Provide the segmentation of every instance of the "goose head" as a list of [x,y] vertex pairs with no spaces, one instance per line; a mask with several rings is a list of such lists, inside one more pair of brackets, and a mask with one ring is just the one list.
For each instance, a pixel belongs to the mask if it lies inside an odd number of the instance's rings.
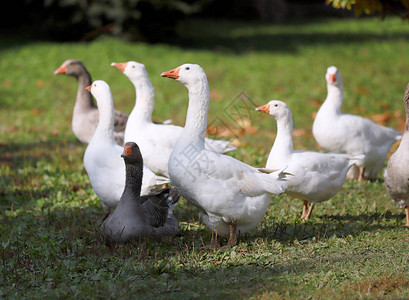
[[183,84],[188,88],[193,87],[200,83],[207,82],[207,78],[205,72],[199,65],[195,64],[184,64],[169,71],[161,73],[161,76],[177,80]]
[[99,105],[101,104],[99,103],[98,102],[101,98],[102,99],[108,95],[112,95],[111,92],[109,85],[104,81],[102,80],[96,80],[90,85],[85,88],[88,91],[94,96],[98,104]]
[[325,77],[328,85],[341,86],[342,84],[342,77],[340,73],[336,67],[334,66],[332,66],[327,69],[327,71]]
[[120,63],[116,63],[114,62],[110,65],[116,68],[125,74],[128,78],[136,80],[140,78],[145,77],[147,74],[146,69],[144,64],[133,61],[128,61],[130,62]]
[[143,159],[140,150],[138,146],[135,142],[128,142],[126,143],[125,143],[123,152],[121,155],[126,163],[134,164],[143,162]]
[[54,71],[54,75],[58,75],[63,74],[70,76],[78,77],[86,72],[85,68],[81,61],[74,59],[69,59],[65,61],[64,61],[62,65],[56,70]]
[[266,104],[262,106],[256,108],[256,111],[259,111],[264,112],[270,115],[276,119],[277,120],[284,118],[287,118],[291,116],[291,113],[289,108],[287,104],[281,101],[277,100],[271,100]]

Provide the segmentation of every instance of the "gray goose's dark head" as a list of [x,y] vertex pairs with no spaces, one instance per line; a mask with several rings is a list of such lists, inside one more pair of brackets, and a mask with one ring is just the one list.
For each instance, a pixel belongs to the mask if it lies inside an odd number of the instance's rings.
[[131,164],[142,163],[143,161],[143,159],[140,150],[138,146],[135,142],[128,142],[126,143],[125,143],[123,152],[120,156],[124,158],[125,163]]

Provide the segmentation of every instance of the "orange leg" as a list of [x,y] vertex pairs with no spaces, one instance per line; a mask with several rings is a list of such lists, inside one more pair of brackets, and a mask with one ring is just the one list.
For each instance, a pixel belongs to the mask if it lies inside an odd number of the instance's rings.
[[304,200],[303,207],[302,215],[301,216],[301,220],[304,220],[307,214],[308,208],[308,201],[306,200]]
[[405,206],[406,219],[406,223],[405,226],[408,227],[409,227],[409,206]]
[[364,173],[365,169],[364,167],[360,167],[359,170],[359,175],[358,180],[359,182],[364,181]]
[[305,216],[303,220],[306,221],[308,221],[311,216],[313,209],[315,204],[311,204],[308,209],[308,211]]

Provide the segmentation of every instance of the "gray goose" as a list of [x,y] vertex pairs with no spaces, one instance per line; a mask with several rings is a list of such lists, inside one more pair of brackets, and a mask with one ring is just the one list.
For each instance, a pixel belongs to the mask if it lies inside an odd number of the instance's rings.
[[138,145],[133,142],[126,142],[122,156],[125,162],[126,176],[125,187],[119,203],[114,211],[108,215],[100,227],[100,231],[106,243],[110,244],[113,243],[123,244],[132,241],[139,241],[147,237],[151,237],[158,239],[168,236],[175,236],[179,231],[179,227],[178,222],[172,212],[173,207],[179,199],[180,193],[174,188],[166,188],[148,195],[140,196],[143,172],[143,160]]
[[[72,121],[72,129],[75,136],[83,143],[89,143],[98,124],[99,113],[90,93],[89,93],[84,89],[88,86],[92,84],[92,79],[89,73],[81,61],[74,59],[68,59],[56,70],[54,71],[54,75],[63,74],[77,78],[78,83],[78,87],[75,105],[74,106]],[[117,143],[122,146],[124,143],[124,132],[128,118],[128,115],[122,112],[115,110],[114,115],[114,138]]]
[[409,227],[409,167],[408,169],[409,161],[409,84],[408,82],[404,97],[404,104],[406,115],[406,123],[402,139],[398,148],[391,156],[389,160],[384,174],[385,180],[385,187],[395,202],[401,207],[405,207],[406,219],[405,227]]

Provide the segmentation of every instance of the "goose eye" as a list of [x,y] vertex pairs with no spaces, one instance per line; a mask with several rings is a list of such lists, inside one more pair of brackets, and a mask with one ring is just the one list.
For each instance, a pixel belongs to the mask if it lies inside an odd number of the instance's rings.
[[278,104],[273,105],[276,107],[278,107]]
[[189,70],[191,68],[187,67],[186,66],[185,70]]
[[132,66],[132,68],[135,68],[135,66]]

